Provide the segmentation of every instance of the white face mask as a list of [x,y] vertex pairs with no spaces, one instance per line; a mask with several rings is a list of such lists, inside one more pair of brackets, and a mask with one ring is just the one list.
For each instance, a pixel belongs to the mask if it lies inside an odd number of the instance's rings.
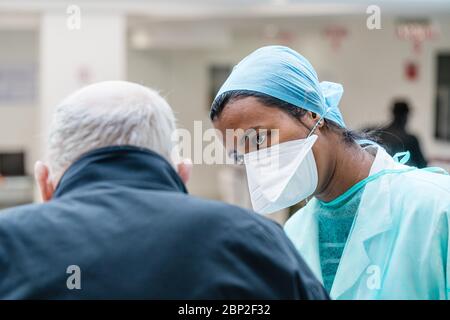
[[268,148],[248,153],[244,155],[244,161],[246,168],[249,188],[253,209],[257,212],[263,214],[271,213],[293,205],[305,199],[314,193],[318,183],[318,178],[317,169],[312,149],[314,144],[317,139],[317,135],[312,135],[304,139],[294,140],[275,145]]

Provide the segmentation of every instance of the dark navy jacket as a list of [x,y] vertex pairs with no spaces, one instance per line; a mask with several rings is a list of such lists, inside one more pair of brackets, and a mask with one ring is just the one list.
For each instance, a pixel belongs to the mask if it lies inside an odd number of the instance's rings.
[[[326,294],[284,234],[282,228],[265,218],[243,209],[218,202],[205,200],[188,195],[180,178],[167,161],[152,151],[129,147],[109,147],[90,152],[79,159],[64,174],[50,202],[23,206],[0,212],[0,299],[90,299],[94,298],[219,299],[225,298],[298,299],[328,298]],[[78,266],[81,289],[68,289],[67,280],[76,272],[67,268],[72,265]]]

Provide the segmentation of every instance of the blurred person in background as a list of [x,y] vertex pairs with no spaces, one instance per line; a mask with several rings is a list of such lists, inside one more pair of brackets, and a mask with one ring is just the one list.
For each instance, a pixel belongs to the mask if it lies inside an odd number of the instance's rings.
[[171,158],[175,120],[171,109],[164,99],[151,89],[129,82],[114,81],[93,84],[78,91],[64,100],[56,109],[48,143],[48,164],[37,162],[35,174],[44,203],[27,205],[0,212],[0,299],[114,299],[118,298],[157,299],[327,299],[327,294],[300,257],[280,226],[273,222],[243,209],[222,203],[204,200],[188,195],[184,184],[190,175],[190,165],[183,162],[177,163]]
[[[440,168],[420,169],[406,165],[407,153],[398,154],[393,158],[381,147],[366,137],[347,128],[338,105],[344,90],[341,84],[319,81],[316,72],[307,59],[292,49],[281,46],[268,46],[256,50],[235,66],[231,74],[220,89],[212,105],[210,116],[214,125],[221,133],[226,150],[238,163],[245,164],[253,209],[262,214],[267,214],[293,205],[307,198],[307,204],[287,221],[285,230],[307,263],[334,299],[446,299],[450,297],[450,258],[449,254],[450,202],[450,176]],[[227,130],[231,130],[236,134],[227,135]]]
[[393,118],[391,123],[387,126],[379,130],[378,136],[380,140],[379,142],[385,146],[388,153],[393,156],[398,152],[409,151],[410,153],[410,159],[407,164],[420,168],[427,167],[427,162],[423,155],[418,138],[414,135],[407,132],[406,128],[410,111],[409,103],[404,100],[397,100],[393,103],[392,110],[391,108]]

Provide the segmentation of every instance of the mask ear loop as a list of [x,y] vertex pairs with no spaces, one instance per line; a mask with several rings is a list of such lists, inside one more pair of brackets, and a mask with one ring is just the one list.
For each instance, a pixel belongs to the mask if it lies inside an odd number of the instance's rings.
[[[314,132],[317,127],[322,121],[327,113],[330,111],[331,107],[328,107],[326,110],[313,127],[310,132],[307,136],[306,139],[310,137]],[[305,203],[305,205],[308,204],[309,200],[314,196],[311,196],[304,199]]]
[[322,121],[327,113],[328,113],[331,108],[330,107],[326,109],[326,110],[316,123],[313,127],[309,133],[306,138],[308,138],[313,134],[315,130]]

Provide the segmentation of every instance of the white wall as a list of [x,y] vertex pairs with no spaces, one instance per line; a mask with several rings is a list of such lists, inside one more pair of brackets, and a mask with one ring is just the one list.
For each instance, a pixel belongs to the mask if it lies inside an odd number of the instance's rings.
[[[15,105],[5,104],[0,102],[0,150],[3,152],[11,152],[24,150],[27,154],[26,165],[26,169],[29,174],[32,173],[33,164],[32,161],[35,144],[38,140],[36,128],[36,124],[38,97],[37,93],[35,103]],[[33,65],[38,66],[38,33],[34,31],[30,31],[24,30],[20,31],[6,30],[0,30],[0,65],[8,66]]]
[[[410,122],[410,129],[419,136],[426,156],[450,158],[450,144],[436,141],[433,137],[434,127],[434,95],[436,74],[435,57],[437,52],[450,51],[450,16],[434,17],[433,21],[437,22],[441,29],[440,38],[426,43],[421,54],[417,56],[413,52],[411,43],[397,39],[395,32],[395,20],[385,16],[382,21],[382,30],[367,30],[365,16],[353,17],[335,18],[302,18],[285,24],[285,28],[295,32],[295,37],[289,45],[307,57],[315,67],[321,80],[340,82],[344,85],[345,93],[341,103],[341,108],[348,127],[358,129],[371,124],[382,124],[388,121],[391,100],[396,96],[407,97],[411,102],[414,109]],[[207,73],[209,65],[215,63],[236,63],[246,55],[257,48],[275,42],[262,36],[263,24],[249,24],[244,27],[231,27],[234,32],[232,43],[227,48],[187,50],[160,50],[138,51],[129,49],[128,60],[128,78],[158,89],[165,95],[177,114],[181,127],[191,129],[195,120],[204,120],[204,127],[210,126],[208,118],[209,97]],[[194,169],[194,178],[188,187],[192,193],[214,198],[218,198],[217,175],[217,167],[197,165]],[[343,42],[339,51],[332,50],[330,43],[323,35],[324,28],[331,24],[339,24],[347,27],[349,35]],[[404,63],[410,59],[417,61],[420,66],[419,79],[415,82],[409,82],[404,79]]]
[[[165,97],[173,108],[178,122],[178,126],[193,131],[194,121],[203,121],[204,128],[211,127],[208,116],[208,94],[207,63],[204,52],[158,52],[150,53],[144,52],[128,51],[128,79],[156,89]],[[217,183],[217,166],[195,165],[193,175],[188,187],[191,193],[213,198],[219,198]]]
[[70,30],[67,26],[67,16],[65,11],[42,13],[40,29],[40,101],[39,116],[40,124],[39,129],[43,137],[38,153],[40,157],[44,156],[48,132],[54,108],[68,95],[84,86],[100,81],[111,80],[121,80],[125,79],[126,49],[126,26],[125,17],[118,13],[106,13],[91,11],[82,15],[80,29]]

